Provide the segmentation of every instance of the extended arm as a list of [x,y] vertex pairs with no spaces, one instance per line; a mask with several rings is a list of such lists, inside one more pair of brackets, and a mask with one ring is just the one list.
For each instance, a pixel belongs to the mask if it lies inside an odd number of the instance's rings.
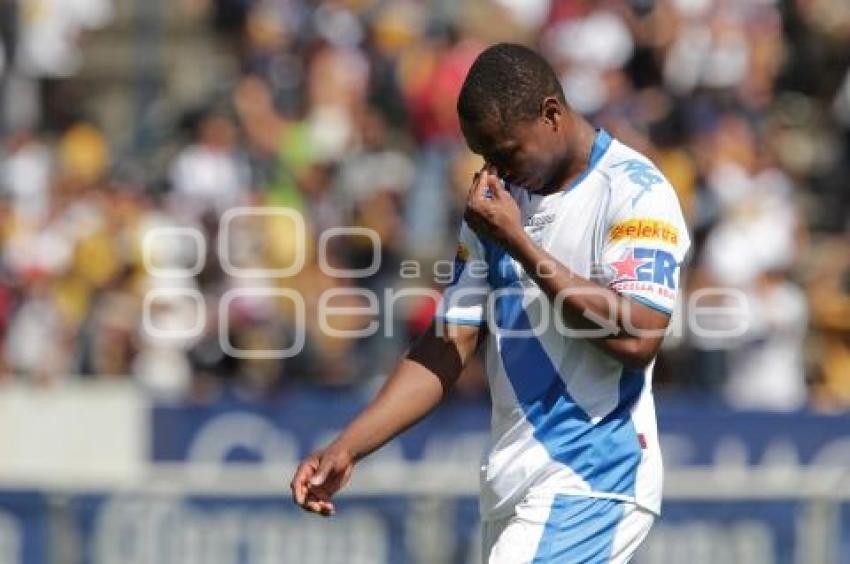
[[357,416],[331,445],[308,456],[300,465],[291,483],[294,501],[306,510],[328,516],[335,512],[330,497],[344,486],[350,477],[354,464],[429,414],[442,400],[454,384],[475,350],[479,339],[479,328],[474,326],[446,326],[443,337],[438,333],[436,325],[432,325],[401,361],[372,402]]

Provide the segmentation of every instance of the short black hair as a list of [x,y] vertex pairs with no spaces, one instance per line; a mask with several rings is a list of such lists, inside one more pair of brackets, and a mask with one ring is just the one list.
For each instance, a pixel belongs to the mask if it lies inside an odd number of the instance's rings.
[[457,103],[458,114],[462,120],[471,123],[479,123],[496,117],[503,126],[537,117],[541,109],[541,102],[547,97],[553,96],[566,105],[561,83],[551,66],[540,54],[524,46],[510,43],[499,43],[484,50],[474,62],[462,86]]

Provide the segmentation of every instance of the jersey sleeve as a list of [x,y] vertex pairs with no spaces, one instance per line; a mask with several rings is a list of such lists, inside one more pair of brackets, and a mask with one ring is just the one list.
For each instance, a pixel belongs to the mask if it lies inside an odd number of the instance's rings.
[[650,163],[641,163],[640,168],[635,164],[614,182],[611,213],[608,218],[601,251],[602,278],[609,288],[638,302],[669,315],[673,312],[678,294],[681,267],[690,246],[690,239],[677,197],[672,187]]
[[487,267],[483,246],[475,234],[464,221],[461,226],[456,254],[454,259],[452,279],[444,291],[434,318],[453,324],[481,326],[485,324],[485,308],[490,289],[487,274]]

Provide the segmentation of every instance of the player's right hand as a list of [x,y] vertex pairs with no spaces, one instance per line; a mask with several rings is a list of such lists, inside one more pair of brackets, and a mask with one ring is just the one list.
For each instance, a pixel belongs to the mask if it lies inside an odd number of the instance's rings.
[[335,513],[335,507],[331,499],[334,494],[347,484],[353,471],[354,461],[350,453],[342,447],[332,445],[327,448],[316,451],[303,460],[296,471],[290,485],[294,502],[306,511],[329,517]]

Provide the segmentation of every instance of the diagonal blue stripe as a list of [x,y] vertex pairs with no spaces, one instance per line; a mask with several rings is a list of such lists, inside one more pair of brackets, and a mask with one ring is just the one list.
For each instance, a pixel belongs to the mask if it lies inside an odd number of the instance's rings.
[[513,333],[522,332],[527,336],[499,335],[500,356],[507,376],[526,418],[533,427],[534,437],[542,444],[553,459],[569,467],[585,480],[594,491],[634,495],[636,475],[642,454],[629,411],[644,388],[645,371],[623,369],[620,380],[620,397],[616,408],[595,425],[568,392],[565,383],[538,339],[531,335],[531,324],[522,304],[522,291],[513,262],[505,251],[493,243],[485,242],[485,251],[489,269],[489,282],[494,289],[503,288],[510,292],[496,298],[494,323],[498,329],[509,330]]
[[617,528],[622,518],[624,509],[623,504],[613,500],[557,495],[554,499],[533,563],[537,564],[554,563],[609,564]]

